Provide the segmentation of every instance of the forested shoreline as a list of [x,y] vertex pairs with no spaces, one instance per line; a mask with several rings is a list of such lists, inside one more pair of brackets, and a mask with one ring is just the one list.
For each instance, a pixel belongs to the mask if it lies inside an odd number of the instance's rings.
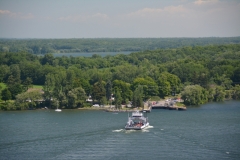
[[[127,104],[130,100],[134,106],[142,106],[142,101],[157,97],[163,98],[169,96],[181,97],[184,101],[185,105],[197,105],[206,103],[212,101],[223,101],[227,99],[240,99],[240,44],[226,44],[222,45],[191,46],[178,48],[160,49],[135,52],[128,55],[118,54],[120,55],[102,57],[96,54],[91,57],[55,57],[51,54],[46,54],[39,56],[25,51],[19,52],[0,51],[0,82],[6,84],[6,87],[1,89],[1,110],[19,110],[40,108],[44,105],[54,109],[58,103],[61,108],[76,108],[88,106],[86,100],[90,94],[96,102],[102,104],[110,103],[109,100],[113,95],[115,99],[113,103],[118,107],[122,104]],[[38,90],[28,90],[33,85],[43,85],[43,93]],[[42,103],[38,100],[44,100]]]
[[171,49],[184,47],[189,46],[193,47],[196,46],[217,45],[232,44],[240,44],[240,37],[205,37],[203,38],[83,38],[61,39],[0,39],[0,52],[25,52],[35,54],[60,53],[86,52],[123,52],[128,51],[133,52],[149,50],[164,49]]

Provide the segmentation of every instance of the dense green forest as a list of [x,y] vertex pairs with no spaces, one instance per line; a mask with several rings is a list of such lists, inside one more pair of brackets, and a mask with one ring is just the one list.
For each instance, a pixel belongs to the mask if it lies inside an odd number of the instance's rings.
[[[108,103],[113,93],[116,106],[132,101],[134,106],[141,106],[143,100],[147,100],[154,97],[161,97],[172,96],[181,97],[186,105],[197,105],[213,101],[222,101],[228,99],[240,99],[240,44],[227,44],[225,45],[191,46],[172,49],[161,49],[136,52],[126,55],[121,54],[114,56],[110,56],[102,57],[96,54],[91,57],[55,57],[51,54],[47,54],[40,56],[26,52],[0,52],[0,82],[6,84],[6,87],[1,89],[1,96],[2,102],[0,107],[4,110],[20,110],[45,106],[53,108],[59,103],[60,108],[75,108],[87,106],[86,99],[90,94],[97,103],[104,104]],[[40,93],[39,90],[28,90],[33,85],[43,85],[43,89],[44,93]],[[45,101],[40,102],[41,98]]]
[[213,45],[228,44],[240,44],[240,37],[229,37],[221,38],[213,37],[211,38],[97,38],[93,39],[89,38],[85,39],[84,38],[80,39],[0,39],[0,52],[17,52],[24,51],[30,53],[36,54],[57,53],[82,52],[115,52],[130,51],[132,52],[149,50],[164,49],[178,48],[186,46],[192,46],[190,47],[197,46]]

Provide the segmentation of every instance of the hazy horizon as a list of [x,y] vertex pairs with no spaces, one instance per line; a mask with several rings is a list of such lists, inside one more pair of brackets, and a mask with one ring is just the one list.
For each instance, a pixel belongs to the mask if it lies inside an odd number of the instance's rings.
[[182,39],[186,38],[186,39],[190,38],[195,39],[200,38],[198,39],[205,38],[236,38],[240,37],[240,36],[231,36],[227,37],[100,37],[92,38],[90,37],[86,38],[82,37],[76,38],[26,38],[28,37],[24,38],[12,38],[0,37],[0,39],[21,39],[19,40],[24,39],[22,40],[27,39],[37,39],[35,40],[40,39]]
[[5,39],[9,39],[13,38],[20,39],[60,39],[83,38],[204,38],[211,37],[215,38],[228,37],[240,37],[240,0],[151,0],[147,1],[143,0],[133,0],[129,1],[125,0],[120,1],[108,0],[67,0],[44,0],[40,1],[36,0],[0,0],[0,38]]

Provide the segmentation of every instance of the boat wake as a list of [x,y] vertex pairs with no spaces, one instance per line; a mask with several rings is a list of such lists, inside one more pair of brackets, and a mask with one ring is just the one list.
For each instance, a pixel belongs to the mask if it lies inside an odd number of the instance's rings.
[[[128,133],[137,132],[138,130],[131,130],[119,129],[115,129],[117,130],[112,130],[112,132],[121,132]],[[147,132],[149,132],[149,130],[147,129],[154,128],[153,126],[147,126],[147,127],[141,130],[138,131]]]
[[138,130],[125,130],[125,133],[129,133],[136,132]]
[[155,128],[153,127],[155,126],[149,126],[151,125],[147,126],[145,129]]
[[149,132],[149,130],[147,129],[153,128],[155,127],[148,125],[150,126],[148,126],[141,131],[144,132]]
[[118,130],[114,130],[111,132],[120,132],[124,131],[124,129],[120,129]]

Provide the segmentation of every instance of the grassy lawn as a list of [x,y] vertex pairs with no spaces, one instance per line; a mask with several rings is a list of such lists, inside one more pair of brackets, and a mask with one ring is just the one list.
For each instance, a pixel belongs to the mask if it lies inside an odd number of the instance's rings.
[[[32,89],[33,88],[40,89],[43,89],[43,85],[33,85]],[[2,87],[0,87],[2,90],[6,88],[7,87],[5,83],[0,83],[0,86]]]
[[1,88],[0,86],[1,90],[2,90],[6,88],[6,84],[4,83],[0,83]]
[[161,99],[161,98],[157,96],[153,96],[153,98],[152,96],[150,100],[153,101],[160,101]]
[[39,89],[43,89],[43,86],[41,85],[33,85],[33,88]]
[[176,105],[180,107],[185,107],[185,105],[181,102],[177,102]]

